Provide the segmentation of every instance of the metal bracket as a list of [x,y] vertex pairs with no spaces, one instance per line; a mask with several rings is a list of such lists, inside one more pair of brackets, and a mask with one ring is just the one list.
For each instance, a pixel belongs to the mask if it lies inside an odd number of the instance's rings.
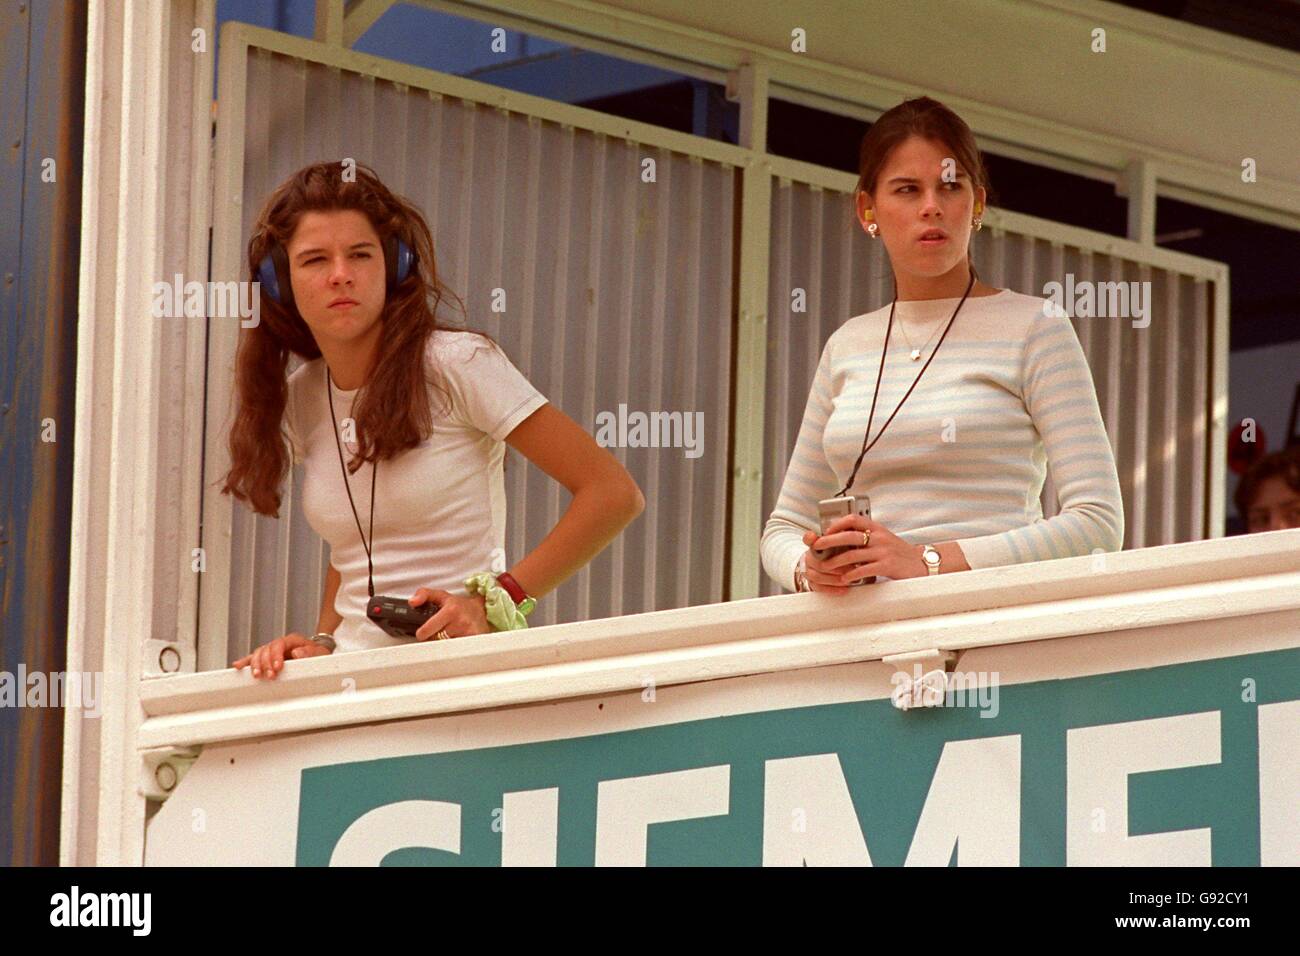
[[188,748],[169,747],[142,751],[142,769],[139,790],[140,794],[150,800],[165,801],[179,784],[201,752],[201,747]]
[[896,672],[890,677],[894,688],[891,694],[891,700],[895,707],[903,711],[920,707],[941,707],[945,703],[947,691],[947,673],[953,669],[958,655],[954,652],[933,648],[921,651],[885,656],[881,661],[894,667]]
[[143,660],[143,677],[147,679],[183,673],[194,673],[196,669],[196,655],[193,647],[184,643],[151,639],[146,639]]

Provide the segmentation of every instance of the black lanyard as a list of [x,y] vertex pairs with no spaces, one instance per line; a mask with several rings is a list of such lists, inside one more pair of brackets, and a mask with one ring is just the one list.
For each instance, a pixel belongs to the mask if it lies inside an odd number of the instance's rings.
[[877,434],[876,438],[867,444],[883,373],[883,369],[893,322],[897,297],[896,293],[892,302],[876,387],[870,412],[862,450],[855,463],[849,480],[836,497],[846,496],[851,487],[866,455],[884,433],[916,386],[941,346],[957,315],[974,285],[976,278],[973,269],[968,286],[933,352],[896,408]]
[[368,589],[370,598],[374,598],[372,547],[374,538],[373,533],[374,502],[377,468],[377,460],[372,463],[372,490],[370,508],[370,534],[368,543],[359,521],[359,517],[352,498],[338,432],[338,426],[332,401],[332,385],[328,366],[326,370],[327,384],[327,395],[340,464],[349,500],[368,560]]

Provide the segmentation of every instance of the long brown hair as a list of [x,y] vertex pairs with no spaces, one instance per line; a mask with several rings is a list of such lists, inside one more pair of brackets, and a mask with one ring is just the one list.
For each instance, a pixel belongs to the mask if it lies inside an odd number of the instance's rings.
[[[390,191],[367,165],[321,162],[299,169],[272,193],[258,215],[248,247],[249,276],[253,277],[274,242],[286,249],[304,211],[358,210],[366,216],[382,242],[395,235],[413,249],[418,260],[410,275],[387,294],[380,318],[384,329],[367,383],[358,394],[354,412],[359,450],[348,467],[354,472],[363,462],[390,458],[430,436],[433,420],[424,348],[438,326],[434,315],[445,297],[463,308],[463,303],[438,280],[430,230],[418,208]],[[280,487],[291,464],[281,429],[288,395],[287,372],[290,352],[310,361],[322,356],[314,337],[296,309],[288,310],[263,294],[259,324],[241,329],[236,361],[237,412],[227,441],[232,463],[220,492],[246,502],[257,513],[279,517]],[[344,179],[344,169],[355,170],[355,178]]]
[[[973,192],[982,186],[987,190],[986,206],[992,192],[986,167],[971,128],[954,111],[930,97],[924,96],[904,101],[881,115],[862,138],[859,151],[859,178],[856,191],[874,195],[878,176],[892,150],[913,135],[943,143],[957,163],[970,178]],[[968,262],[974,266],[968,249]]]

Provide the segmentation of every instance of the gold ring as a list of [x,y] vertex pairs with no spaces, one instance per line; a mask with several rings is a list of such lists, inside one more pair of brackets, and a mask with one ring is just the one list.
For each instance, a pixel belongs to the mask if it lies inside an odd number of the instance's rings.
[[443,640],[448,639],[451,637],[444,628],[438,631],[435,635],[435,640]]
[[863,530],[863,540],[862,547],[869,547],[870,539],[870,530]]

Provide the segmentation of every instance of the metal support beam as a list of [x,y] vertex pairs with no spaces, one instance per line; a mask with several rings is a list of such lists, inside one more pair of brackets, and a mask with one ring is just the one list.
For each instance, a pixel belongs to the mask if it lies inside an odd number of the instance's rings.
[[317,41],[333,45],[344,45],[344,0],[316,0],[315,7],[315,14],[314,37]]
[[360,38],[376,22],[394,5],[394,0],[355,0],[347,5],[343,20],[343,45],[351,49]]
[[[197,536],[203,361],[205,325],[191,317],[153,317],[154,284],[175,276],[206,279],[212,52],[215,40],[216,0],[142,0],[129,4],[92,0],[87,11],[85,126],[77,342],[76,406],[67,625],[68,671],[100,679],[93,711],[70,699],[65,709],[60,861],[64,865],[139,865],[143,860],[146,764],[138,749],[142,685],[147,677],[193,669],[196,585],[189,554]],[[185,502],[178,508],[159,507],[179,495]],[[173,468],[178,456],[186,476],[178,479]]]
[[[984,142],[1006,143],[1008,155],[1071,172],[1097,168],[1110,178],[1135,155],[1159,160],[1162,193],[1287,228],[1300,228],[1300,184],[1288,162],[1294,152],[1275,129],[1251,136],[1249,117],[1222,111],[1221,118],[1238,132],[1217,137],[1215,143],[1254,142],[1273,158],[1256,183],[1223,174],[1227,157],[1235,165],[1241,158],[1216,146],[1191,152],[1169,135],[1178,122],[1112,133],[1054,119],[1079,115],[1080,90],[1086,102],[1105,102],[1127,92],[1137,76],[1161,97],[1174,98],[1175,116],[1192,121],[1199,117],[1184,103],[1219,99],[1222,90],[1251,89],[1257,91],[1261,115],[1284,115],[1297,87],[1296,54],[1098,0],[1023,0],[991,6],[971,0],[912,0],[916,17],[943,16],[951,29],[999,37],[994,47],[969,45],[947,69],[958,83],[941,98],[961,115]],[[796,101],[815,95],[823,108],[846,115],[880,112],[931,86],[926,60],[898,43],[889,55],[911,59],[864,70],[841,4],[813,4],[799,20],[819,42],[816,54],[789,51],[787,16],[781,4],[750,4],[745,15],[721,27],[708,5],[681,0],[660,0],[648,14],[626,2],[599,3],[588,0],[408,0],[416,5],[716,81],[720,70],[734,70],[751,56],[762,55],[780,99]],[[1134,41],[1104,55],[1130,58],[1127,71],[1115,65],[1090,73],[1085,87],[1065,84],[1045,94],[1035,111],[1025,112],[1017,97],[1023,64],[1043,60],[1059,63],[1098,56],[1076,38],[1101,24]],[[889,0],[861,0],[858,18],[892,16]],[[1044,54],[1043,31],[1023,30],[1026,16],[1045,26],[1052,52]],[[994,20],[1006,28],[1000,33],[989,26]]]
[[1127,218],[1127,239],[1146,245],[1155,245],[1157,182],[1155,164],[1145,159],[1136,159],[1127,164],[1121,175],[1121,185],[1117,186],[1117,192],[1128,199]]
[[86,118],[73,503],[69,604],[69,670],[102,671],[99,719],[91,720],[78,701],[67,702],[62,862],[84,865],[141,865],[143,858],[145,799],[139,790],[141,764],[136,749],[142,713],[139,699],[145,644],[153,628],[159,564],[156,544],[162,324],[148,316],[153,282],[162,274],[169,226],[166,205],[168,171],[177,168],[168,109],[174,53],[173,31],[192,26],[176,19],[177,4],[160,0],[124,4],[92,0],[88,13]]
[[[759,568],[758,549],[762,526],[763,412],[765,397],[767,343],[767,314],[770,235],[771,170],[767,161],[749,159],[741,174],[740,222],[737,255],[735,347],[735,400],[732,407],[731,516],[728,532],[728,600],[759,596]],[[728,77],[728,98],[740,102],[740,145],[747,149],[766,151],[768,69],[761,61],[744,65]]]

